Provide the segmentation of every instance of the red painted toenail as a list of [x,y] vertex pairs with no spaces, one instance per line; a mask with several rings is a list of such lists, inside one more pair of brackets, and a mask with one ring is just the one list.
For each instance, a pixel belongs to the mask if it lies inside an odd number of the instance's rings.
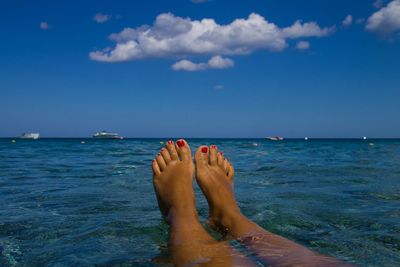
[[156,155],[160,156],[162,154],[159,153]]
[[219,153],[222,157],[223,153],[223,152],[219,152]]
[[185,144],[186,143],[182,140],[178,140],[177,143],[178,147],[183,147]]
[[202,147],[201,150],[202,153],[207,153],[208,151],[208,147]]
[[170,144],[173,144],[173,141],[170,140],[166,143]]
[[217,149],[217,146],[215,145],[211,145],[212,150],[213,149]]

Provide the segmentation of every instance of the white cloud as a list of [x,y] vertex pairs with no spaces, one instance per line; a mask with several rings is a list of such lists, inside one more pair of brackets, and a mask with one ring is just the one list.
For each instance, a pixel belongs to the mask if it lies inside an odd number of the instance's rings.
[[41,21],[39,25],[40,29],[45,30],[51,29],[50,28],[51,26],[47,23],[49,22]]
[[347,15],[343,21],[342,20],[342,24],[344,27],[348,27],[351,26],[353,22],[353,18],[352,15]]
[[317,23],[313,22],[302,23],[302,21],[301,20],[297,20],[292,26],[288,27],[282,29],[282,33],[283,37],[290,39],[293,39],[305,37],[323,37],[327,36],[331,34],[335,31],[335,26],[323,28],[321,29]]
[[220,69],[229,68],[234,66],[234,61],[228,58],[224,58],[220,56],[213,56],[208,62],[208,66],[211,68]]
[[185,59],[186,60],[181,60],[177,62],[171,66],[173,70],[180,71],[195,71],[206,70],[207,68],[207,63],[194,63],[190,61]]
[[111,19],[112,16],[107,14],[99,13],[97,13],[93,18],[93,20],[97,22],[98,23],[104,23]]
[[222,85],[215,85],[214,88],[216,90],[223,90],[224,88],[224,86]]
[[366,28],[369,31],[374,32],[385,35],[395,32],[400,30],[400,0],[393,0],[386,6],[382,8],[370,16],[367,21]]
[[310,43],[306,41],[299,41],[296,46],[297,49],[300,50],[306,50],[310,48]]
[[185,59],[177,62],[171,66],[173,70],[180,71],[200,71],[210,69],[221,69],[230,68],[234,66],[234,64],[233,60],[219,56],[214,56],[206,63],[194,63],[191,61]]
[[204,3],[205,2],[210,1],[208,0],[192,0],[190,1],[196,4]]
[[108,62],[117,62],[147,58],[174,57],[184,57],[196,55],[242,55],[251,53],[257,50],[282,51],[287,47],[287,40],[292,39],[310,37],[324,37],[334,32],[335,27],[328,27],[322,28],[315,22],[303,23],[299,20],[289,27],[281,28],[257,14],[253,13],[244,19],[236,19],[230,23],[223,25],[216,23],[214,19],[193,20],[176,16],[170,13],[163,13],[158,16],[152,26],[143,25],[137,28],[126,28],[118,33],[111,34],[109,38],[116,43],[115,47],[91,52],[89,56],[93,60]]

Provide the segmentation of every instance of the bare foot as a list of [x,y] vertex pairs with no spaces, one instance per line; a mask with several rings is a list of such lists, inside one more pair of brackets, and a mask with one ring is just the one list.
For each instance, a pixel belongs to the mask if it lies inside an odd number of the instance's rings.
[[233,182],[234,170],[231,164],[224,158],[222,153],[218,153],[217,148],[215,145],[209,147],[205,146],[200,147],[196,152],[195,156],[196,164],[196,179],[199,185],[206,197],[210,208],[209,219],[211,225],[240,240],[260,259],[269,266],[349,266],[344,263],[336,259],[318,254],[294,242],[282,237],[269,232],[259,226],[241,214],[235,199],[233,189]]
[[202,146],[197,150],[195,155],[196,165],[196,179],[208,202],[210,210],[209,215],[209,222],[212,226],[220,228],[222,230],[226,231],[230,224],[227,220],[241,213],[234,196],[233,185],[234,173],[234,169],[231,163],[224,157],[222,152],[218,152],[217,146],[213,145],[209,148],[206,146]]
[[212,238],[199,222],[195,206],[195,201],[193,185],[194,173],[194,165],[192,161],[190,148],[187,142],[183,140],[177,140],[176,145],[171,141],[168,142],[165,149],[164,147],[152,163],[153,174],[153,182],[160,210],[163,217],[169,225],[169,247],[171,255],[170,262],[176,266],[212,266],[216,267],[245,266],[255,266],[251,261],[231,248],[228,243],[218,242]]
[[178,140],[175,145],[171,140],[167,142],[166,148],[162,148],[152,163],[153,175],[153,183],[157,197],[159,207],[163,217],[169,225],[171,224],[173,219],[177,217],[188,217],[190,218],[197,217],[197,213],[195,209],[195,200],[193,187],[194,171],[194,165],[192,161],[191,153],[189,145],[183,140]]

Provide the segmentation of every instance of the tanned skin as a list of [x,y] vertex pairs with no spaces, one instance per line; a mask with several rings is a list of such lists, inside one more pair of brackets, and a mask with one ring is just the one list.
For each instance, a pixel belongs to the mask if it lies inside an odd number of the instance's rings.
[[231,163],[224,157],[222,152],[218,152],[218,148],[214,145],[208,147],[204,146],[200,147],[195,154],[196,170],[196,178],[197,182],[207,199],[209,207],[209,223],[213,227],[240,241],[260,259],[269,266],[346,266],[346,264],[334,258],[321,255],[312,251],[307,248],[285,238],[267,231],[244,216],[241,212],[235,199],[233,185],[234,169]]
[[219,242],[212,238],[199,221],[197,212],[195,206],[195,199],[193,186],[194,176],[194,166],[189,145],[183,140],[178,140],[176,144],[171,141],[163,148],[152,163],[153,175],[153,182],[160,210],[163,217],[169,226],[169,248],[171,256],[170,262],[176,266],[214,266],[218,267],[239,266],[256,266],[253,262],[236,251],[231,248],[227,242]]
[[154,176],[153,181],[161,214],[169,226],[169,246],[171,253],[171,263],[178,266],[260,266],[260,262],[255,263],[230,247],[228,243],[215,241],[203,227],[199,221],[195,205],[193,185],[194,170],[196,169],[196,179],[208,202],[209,208],[209,224],[215,229],[242,242],[260,261],[269,266],[350,266],[337,259],[321,255],[285,238],[267,231],[248,219],[241,213],[236,201],[233,188],[234,168],[218,149],[214,145],[209,147],[203,146],[198,149],[195,154],[196,168],[193,164],[189,144],[184,140],[178,140],[175,144],[170,140],[156,157],[152,164]]

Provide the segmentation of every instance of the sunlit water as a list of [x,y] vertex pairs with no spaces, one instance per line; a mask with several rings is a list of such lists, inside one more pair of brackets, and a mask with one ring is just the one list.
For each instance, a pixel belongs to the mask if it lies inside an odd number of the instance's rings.
[[[140,139],[111,141],[86,139],[83,145],[80,139],[61,139],[31,141],[0,139],[0,266],[158,266],[151,260],[166,253],[167,228],[161,220],[152,186],[150,162],[164,140]],[[280,142],[261,140],[198,140],[189,140],[193,148],[202,144],[217,144],[236,167],[235,189],[243,213],[265,228],[326,254],[335,256],[360,266],[400,266],[400,140],[287,140]],[[206,218],[208,211],[206,202],[196,185],[197,206],[202,220]]]

